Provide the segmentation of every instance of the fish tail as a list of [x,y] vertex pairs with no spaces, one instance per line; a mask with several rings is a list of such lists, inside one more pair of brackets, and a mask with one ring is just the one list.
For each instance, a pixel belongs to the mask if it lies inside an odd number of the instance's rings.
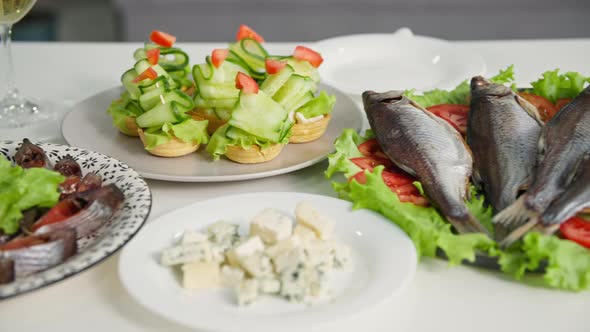
[[491,236],[487,230],[476,217],[469,213],[467,219],[463,218],[460,220],[449,218],[449,220],[454,227],[458,233],[462,234],[467,233],[483,233],[489,236]]
[[525,204],[525,199],[526,195],[522,195],[512,204],[503,210],[495,216],[494,215],[493,222],[495,224],[499,224],[507,227],[512,226],[520,227],[536,215],[536,213],[527,208]]
[[510,233],[501,240],[499,242],[500,247],[504,248],[509,246],[524,236],[526,233],[537,225],[539,221],[539,217],[532,217],[526,221],[526,222],[510,232]]

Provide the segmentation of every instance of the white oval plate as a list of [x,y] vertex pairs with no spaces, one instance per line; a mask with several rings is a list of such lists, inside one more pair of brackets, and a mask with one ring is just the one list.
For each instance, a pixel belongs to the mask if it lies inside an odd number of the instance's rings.
[[[283,331],[287,329],[302,331],[306,328],[345,320],[373,306],[380,304],[402,290],[411,280],[416,270],[417,258],[413,244],[403,231],[380,215],[368,210],[351,210],[352,204],[346,201],[324,196],[299,193],[269,192],[225,196],[196,203],[162,216],[150,223],[123,250],[119,263],[119,274],[123,284],[133,298],[149,310],[175,322],[197,329],[209,331]],[[241,224],[242,230],[247,230],[248,221],[263,208],[272,207],[280,210],[294,218],[293,210],[298,201],[308,200],[322,212],[337,220],[336,235],[341,241],[351,247],[353,254],[352,267],[335,288],[336,296],[333,302],[312,306],[290,303],[279,298],[265,297],[247,307],[238,307],[229,289],[219,289],[195,291],[183,289],[173,270],[158,263],[159,253],[173,243],[173,239],[188,229],[201,229],[218,220],[227,220]]]
[[[110,221],[88,236],[78,239],[78,253],[59,265],[41,272],[26,277],[20,278],[11,283],[0,286],[0,299],[11,297],[49,285],[67,278],[83,271],[97,264],[111,255],[128,242],[142,227],[150,212],[151,206],[151,193],[146,183],[137,172],[123,163],[105,155],[79,148],[62,145],[46,143],[34,143],[44,149],[50,161],[54,164],[61,158],[70,154],[80,165],[84,175],[91,172],[101,175],[104,183],[109,184],[114,183],[121,189],[125,196],[125,201],[120,209]],[[11,162],[20,142],[5,141],[0,143],[0,155],[6,156]]]
[[320,84],[320,89],[335,95],[337,99],[330,123],[325,134],[318,140],[303,144],[288,144],[277,158],[271,161],[259,164],[247,165],[235,163],[223,158],[215,162],[202,146],[197,153],[177,158],[162,158],[151,155],[145,151],[141,142],[138,138],[125,136],[112,126],[112,120],[106,111],[111,102],[120,97],[123,88],[114,88],[95,95],[73,106],[72,111],[66,115],[62,124],[62,133],[66,141],[71,145],[82,147],[103,153],[124,161],[146,178],[170,181],[189,182],[213,182],[243,180],[267,177],[290,172],[310,166],[324,159],[334,149],[333,142],[345,128],[361,129],[363,122],[363,115],[351,99],[343,93],[331,87]]
[[486,68],[483,58],[472,51],[443,40],[424,36],[415,36],[408,28],[403,28],[392,34],[363,34],[343,36],[327,39],[318,42],[313,45],[323,56],[324,62],[319,69],[322,79],[327,83],[351,95],[357,96],[366,90],[384,91],[393,90],[403,90],[411,88],[421,91],[437,88],[445,89],[454,87],[461,82],[472,76],[485,74]]

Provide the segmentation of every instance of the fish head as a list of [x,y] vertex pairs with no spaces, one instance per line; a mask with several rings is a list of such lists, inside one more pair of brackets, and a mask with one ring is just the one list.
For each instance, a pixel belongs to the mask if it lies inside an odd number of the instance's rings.
[[[365,106],[382,103],[387,104],[395,103],[401,101],[403,98],[403,91],[391,91],[380,93],[373,91],[365,91],[362,95],[363,103]],[[367,107],[364,108],[367,109]]]
[[481,76],[476,76],[471,79],[471,91],[472,97],[477,97],[489,95],[492,96],[505,96],[513,92],[510,88],[503,85],[497,84],[490,82]]

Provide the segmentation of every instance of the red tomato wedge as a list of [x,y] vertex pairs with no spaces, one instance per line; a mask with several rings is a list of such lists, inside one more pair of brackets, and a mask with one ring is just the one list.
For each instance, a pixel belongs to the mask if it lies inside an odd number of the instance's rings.
[[212,63],[215,68],[219,68],[223,63],[229,54],[229,50],[227,49],[214,49],[212,52],[211,59]]
[[544,97],[524,92],[520,92],[519,95],[532,104],[538,109],[542,120],[546,122],[552,118],[556,114],[559,109],[550,101]]
[[572,217],[565,222],[560,226],[560,230],[564,237],[581,245],[585,247],[590,249],[590,222],[585,220],[580,217]]
[[242,90],[243,93],[248,94],[257,94],[259,90],[258,84],[249,76],[241,72],[237,72],[239,73],[236,76],[236,80],[235,84],[236,88]]
[[372,171],[375,167],[381,165],[385,166],[386,169],[394,166],[392,162],[389,159],[377,157],[359,157],[355,158],[350,159],[353,163],[359,167],[364,170],[367,169]]
[[359,151],[365,156],[370,157],[376,156],[374,157],[376,157],[388,159],[388,158],[382,150],[378,143],[376,139],[372,139],[366,141],[358,146]]
[[452,104],[441,104],[433,106],[426,108],[431,112],[437,116],[445,120],[450,124],[458,131],[463,135],[466,135],[468,117],[469,107],[468,105]]
[[146,79],[154,79],[158,77],[158,75],[153,68],[149,67],[151,68],[146,69],[144,72],[139,75],[134,79],[133,80],[134,83],[137,83],[142,81]]
[[323,59],[321,55],[317,52],[309,48],[300,45],[295,48],[293,55],[296,59],[305,61],[309,62],[312,66],[317,68],[318,67],[323,63]]
[[176,41],[176,37],[170,34],[161,31],[155,30],[153,30],[150,35],[150,40],[159,45],[165,47],[172,47],[173,45]]
[[555,104],[556,108],[556,112],[557,112],[563,108],[566,105],[573,100],[570,98],[560,98],[562,99],[558,99]]
[[260,43],[263,43],[264,41],[263,37],[253,30],[253,29],[246,25],[242,24],[237,31],[236,40],[239,41],[246,38],[252,39]]
[[154,48],[146,51],[146,55],[148,62],[152,65],[154,65],[158,63],[159,62],[160,54],[160,49],[158,48]]
[[67,199],[62,201],[61,201],[40,218],[33,226],[32,229],[33,232],[42,227],[43,226],[60,222],[76,214],[80,211],[81,207],[72,200]]
[[[429,204],[425,198],[421,196],[417,189],[412,185],[413,179],[405,174],[394,173],[387,170],[382,171],[382,178],[385,184],[395,193],[396,193],[401,202],[410,202],[416,205],[423,206],[428,206]],[[350,178],[349,181],[356,180],[360,184],[366,184],[366,175],[364,170],[359,172]],[[412,186],[415,190],[408,190],[408,185]],[[399,186],[398,183],[405,183]],[[402,194],[397,192],[405,192]]]
[[267,59],[265,61],[266,72],[269,74],[275,74],[282,70],[287,65],[287,61],[283,60],[279,60]]

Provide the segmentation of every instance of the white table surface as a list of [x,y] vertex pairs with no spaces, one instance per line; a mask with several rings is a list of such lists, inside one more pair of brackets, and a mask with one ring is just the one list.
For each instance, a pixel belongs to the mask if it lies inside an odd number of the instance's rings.
[[[424,260],[419,265],[415,278],[409,288],[398,297],[353,319],[343,321],[321,331],[451,331],[455,332],[488,331],[553,331],[565,329],[569,331],[590,331],[590,293],[570,293],[528,286],[512,281],[499,273],[464,267],[447,268],[446,263],[438,260]],[[63,332],[120,331],[187,331],[188,329],[154,315],[141,307],[125,292],[118,278],[118,265],[119,254],[115,254],[98,266],[52,286],[11,299],[0,302],[0,331],[59,331]],[[131,53],[139,44],[39,43],[17,44],[13,46],[19,86],[25,94],[70,105],[94,94],[117,85],[122,72],[132,65]],[[518,83],[522,85],[535,79],[542,71],[558,67],[565,71],[574,70],[589,74],[588,59],[590,52],[590,39],[574,40],[508,41],[462,42],[457,44],[470,46],[484,57],[488,66],[488,73],[493,73],[509,64],[515,64]],[[166,212],[193,202],[225,194],[258,191],[296,191],[335,196],[323,174],[326,162],[289,174],[264,179],[240,182],[199,184],[150,181],[154,202],[150,221]],[[221,44],[180,44],[196,62]],[[269,44],[269,50],[289,52],[295,44]]]

